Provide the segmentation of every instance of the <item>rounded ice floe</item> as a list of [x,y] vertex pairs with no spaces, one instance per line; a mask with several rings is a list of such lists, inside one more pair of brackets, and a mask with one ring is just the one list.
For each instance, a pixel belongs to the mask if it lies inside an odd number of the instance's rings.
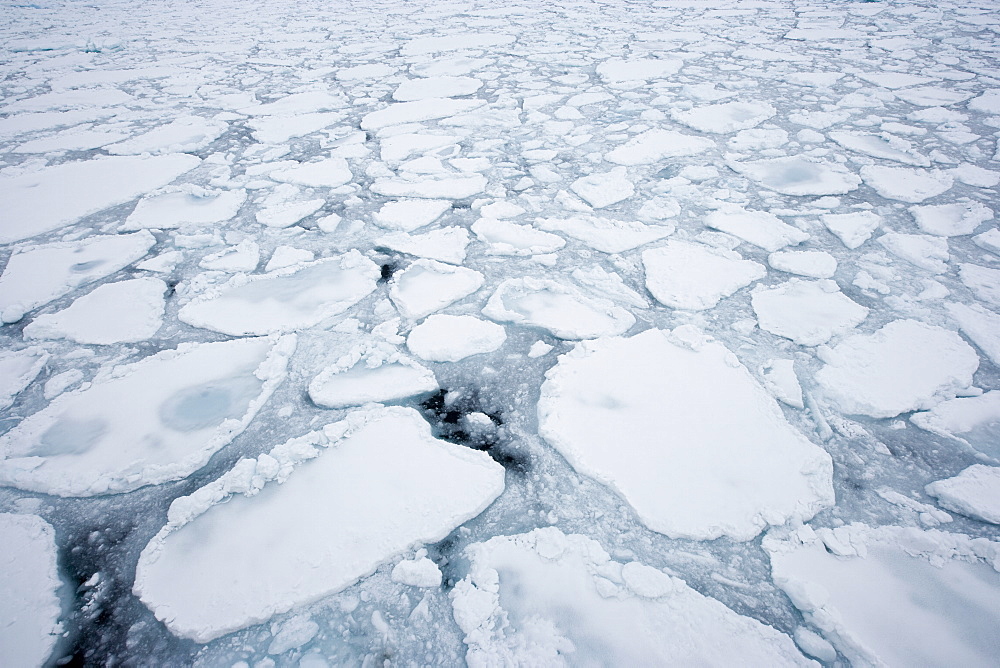
[[856,303],[842,293],[836,283],[830,280],[808,281],[794,279],[773,288],[755,290],[751,298],[751,303],[761,329],[789,339],[800,345],[813,346],[827,342],[831,337],[845,333],[864,321],[869,312],[867,308]]
[[925,490],[928,495],[938,498],[938,504],[947,509],[975,519],[994,524],[1000,524],[1000,467],[980,465],[974,465],[965,469],[955,477],[937,481],[927,485]]
[[294,337],[243,339],[216,343],[184,344],[134,363],[108,370],[86,388],[58,396],[47,407],[29,416],[0,438],[0,484],[61,496],[88,496],[131,491],[143,486],[181,479],[202,467],[212,455],[241,433],[285,376],[286,363],[295,346]]
[[1000,306],[1000,270],[969,263],[964,263],[959,265],[959,276],[963,284],[971,290],[981,300],[995,306]]
[[628,166],[652,164],[667,158],[689,156],[701,153],[715,146],[715,142],[707,138],[688,135],[675,131],[656,128],[643,132],[622,145],[606,154],[605,159],[615,164]]
[[949,170],[952,175],[959,181],[965,184],[981,188],[991,188],[1000,184],[1000,171],[990,170],[980,167],[970,163],[963,163]]
[[927,170],[898,167],[868,165],[862,167],[860,173],[865,183],[884,198],[910,203],[918,203],[941,194],[950,189],[954,183],[954,178],[943,170]]
[[780,524],[791,518],[804,520],[833,503],[832,463],[825,451],[811,443],[787,422],[775,401],[725,347],[687,325],[672,332],[650,330],[629,338],[608,338],[581,343],[547,372],[538,405],[539,434],[562,454],[576,470],[612,487],[629,503],[646,526],[669,536],[705,540],[726,536],[749,541],[769,524]]
[[455,528],[483,511],[504,489],[504,469],[485,453],[432,438],[429,426],[414,409],[377,407],[353,411],[345,420],[287,442],[256,458],[241,460],[229,473],[170,506],[167,526],[142,550],[136,571],[134,592],[175,635],[203,643],[340,591],[415,544],[439,542]]
[[830,350],[820,350],[820,357],[826,364],[814,376],[826,395],[846,413],[882,418],[892,417],[908,411],[927,409],[969,387],[979,364],[979,356],[956,332],[912,320],[895,320],[872,334],[857,334],[847,337]]
[[605,665],[714,665],[805,666],[813,664],[798,651],[790,638],[757,620],[737,614],[723,604],[692,589],[683,581],[645,563],[613,561],[599,543],[582,535],[567,535],[555,528],[542,528],[522,535],[496,537],[469,546],[464,553],[470,563],[469,573],[451,592],[454,618],[465,635],[469,667],[502,666],[584,665],[593,660]]
[[714,248],[701,244],[671,239],[662,247],[646,250],[641,254],[646,276],[646,285],[652,295],[662,304],[676,309],[701,310],[712,308],[722,299],[766,275],[767,271],[763,265],[743,258],[737,252]]
[[930,411],[914,413],[910,418],[911,422],[923,429],[939,435],[957,439],[996,459],[1000,459],[1000,441],[996,438],[1000,430],[1000,391],[994,390],[975,397],[961,397],[942,402],[933,407]]
[[498,322],[508,322],[523,326],[544,328],[558,338],[572,340],[585,339],[622,334],[635,324],[635,317],[628,311],[606,298],[585,292],[571,285],[550,280],[526,277],[517,279],[509,279],[500,284],[481,312],[489,318]]
[[167,185],[179,176],[197,167],[202,162],[196,156],[178,155],[131,157],[106,157],[83,161],[71,161],[32,172],[0,177],[0,199],[4,204],[4,224],[0,232],[0,243],[4,244],[25,239],[69,225],[83,217],[113,206],[125,203],[151,190]]
[[861,184],[861,178],[840,164],[804,156],[792,156],[750,161],[727,160],[727,165],[737,172],[769,189],[786,195],[799,196],[845,194],[854,190]]
[[888,526],[874,528],[856,523],[834,529],[802,527],[786,534],[778,529],[764,537],[763,546],[770,556],[773,579],[812,624],[854,665],[910,666],[915,665],[995,666],[1000,616],[1000,576],[994,564],[1000,563],[1000,543],[940,531]]
[[317,161],[300,163],[299,165],[273,171],[268,174],[270,178],[277,181],[315,188],[335,188],[351,182],[354,177],[346,160],[341,157],[332,157]]
[[925,233],[948,237],[972,234],[982,223],[994,219],[994,211],[981,203],[967,200],[962,202],[938,205],[911,206],[909,210],[913,216],[919,228]]
[[37,347],[31,347],[23,350],[13,351],[0,351],[0,411],[12,404],[16,396],[30,384],[38,375],[50,357],[46,351]]
[[612,58],[599,64],[596,69],[597,74],[605,81],[610,83],[633,82],[639,82],[662,78],[674,74],[679,71],[684,62],[676,59],[642,58],[626,59]]
[[617,220],[589,215],[580,215],[569,218],[539,218],[535,220],[534,225],[544,230],[561,233],[580,240],[587,245],[602,252],[614,254],[631,250],[645,244],[665,238],[674,232],[674,226],[669,224],[659,225],[649,225],[633,220]]
[[144,341],[153,336],[162,326],[167,286],[161,279],[145,277],[101,285],[88,294],[77,299],[67,308],[56,313],[39,315],[23,329],[24,338],[58,339],[63,338],[83,344],[107,344]]
[[195,224],[217,223],[229,220],[236,215],[247,197],[245,190],[222,191],[218,190],[210,190],[189,184],[168,187],[141,199],[121,227],[122,231],[145,229],[172,229]]
[[414,262],[402,272],[394,275],[389,292],[390,297],[403,316],[413,320],[418,320],[474,293],[483,285],[484,279],[482,274],[474,270],[445,264],[432,260],[422,259]]
[[820,219],[828,229],[841,240],[846,247],[853,250],[865,243],[878,228],[881,223],[881,216],[869,211],[854,212],[839,214],[823,214]]
[[145,230],[131,234],[88,237],[80,241],[60,242],[26,248],[12,254],[0,276],[0,313],[7,313],[8,309],[14,308],[23,314],[62,296],[75,288],[108,276],[143,257],[156,242],[152,234]]
[[309,397],[317,405],[328,408],[342,408],[374,402],[388,402],[438,390],[438,384],[433,372],[404,355],[388,344],[356,346],[334,364],[325,368],[313,379],[308,388]]
[[991,228],[986,231],[972,238],[973,242],[978,246],[986,250],[995,255],[1000,256],[1000,229],[996,228]]
[[832,131],[827,134],[834,141],[847,149],[875,157],[890,160],[904,164],[920,167],[929,167],[932,163],[928,158],[915,152],[910,141],[885,133],[881,135],[875,135],[863,133],[840,131]]
[[127,155],[181,153],[188,153],[205,148],[223,134],[228,128],[228,123],[196,116],[183,116],[140,135],[105,147],[107,151],[113,155]]
[[788,134],[785,130],[778,128],[771,129],[761,128],[753,128],[740,131],[727,141],[727,147],[733,151],[751,151],[776,148],[783,146],[788,142]]
[[407,80],[400,84],[392,95],[393,99],[400,102],[406,102],[431,98],[448,98],[473,94],[481,88],[483,84],[480,80],[474,78],[461,76],[440,76]]
[[950,259],[948,239],[937,236],[889,232],[879,237],[876,241],[893,255],[927,271],[938,274],[948,271],[948,263]]
[[479,240],[489,244],[489,253],[496,255],[524,256],[551,253],[562,248],[566,243],[564,239],[558,235],[538,230],[526,225],[521,225],[507,221],[488,218],[480,218],[470,227]]
[[58,573],[55,533],[51,525],[36,515],[0,513],[0,591],[4,592],[0,599],[0,661],[8,667],[46,666],[61,631],[58,621],[62,609],[58,593],[61,585]]
[[772,252],[768,257],[768,263],[772,268],[785,272],[813,278],[832,278],[836,271],[838,264],[834,256],[824,251],[814,250],[804,250],[800,251],[780,251]]
[[385,203],[373,217],[373,221],[379,226],[387,229],[410,232],[434,222],[446,211],[450,210],[452,205],[450,200],[423,199],[405,199]]
[[776,215],[763,211],[749,211],[737,205],[726,205],[720,209],[712,212],[703,220],[706,226],[735,236],[747,242],[772,252],[789,245],[796,245],[811,238],[809,234],[783,222]]
[[594,208],[603,208],[624,200],[632,196],[635,192],[634,184],[627,176],[627,171],[625,167],[617,167],[605,173],[595,173],[575,180],[570,186],[571,190],[578,195]]
[[773,106],[765,102],[743,102],[736,101],[712,105],[698,106],[688,110],[671,110],[671,117],[676,121],[701,132],[725,134],[751,128],[774,116],[777,112]]
[[374,290],[380,274],[379,267],[353,249],[346,254],[258,276],[237,275],[222,287],[200,295],[179,310],[178,319],[190,325],[233,335],[269,334],[313,327],[326,318],[345,311]]
[[436,314],[430,316],[411,331],[407,338],[407,346],[411,352],[424,360],[438,362],[455,362],[473,355],[493,352],[502,346],[506,339],[505,329],[500,325],[468,315],[452,315]]

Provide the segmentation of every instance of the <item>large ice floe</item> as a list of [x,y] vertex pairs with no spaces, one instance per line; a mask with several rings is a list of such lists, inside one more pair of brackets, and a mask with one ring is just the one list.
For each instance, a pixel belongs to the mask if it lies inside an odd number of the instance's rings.
[[171,504],[167,525],[143,550],[136,573],[135,594],[175,633],[201,643],[336,592],[374,571],[379,565],[414,544],[435,542],[488,506],[504,489],[504,469],[486,454],[434,439],[426,422],[411,408],[367,408],[350,414],[346,419],[293,439],[254,459],[244,459],[220,479]]
[[[575,469],[611,486],[627,500],[647,527],[671,536],[705,539],[726,535],[741,540],[751,539],[766,526],[795,518],[803,521],[833,502],[830,456],[802,436],[785,419],[775,401],[733,357],[729,350],[687,325],[673,332],[650,330],[629,338],[608,338],[580,344],[545,375],[538,407],[539,433],[563,455]],[[729,417],[723,421],[710,419],[720,409]]]

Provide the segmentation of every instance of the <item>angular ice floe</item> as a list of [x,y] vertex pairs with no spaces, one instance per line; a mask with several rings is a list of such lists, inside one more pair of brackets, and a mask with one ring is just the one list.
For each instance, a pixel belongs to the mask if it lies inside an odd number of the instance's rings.
[[692,310],[702,310],[712,308],[722,299],[766,275],[767,271],[763,265],[743,258],[737,252],[713,248],[702,244],[676,240],[671,240],[661,247],[643,251],[642,259],[646,275],[646,285],[652,295],[661,303],[672,308]]
[[964,163],[950,170],[956,179],[963,183],[981,188],[991,188],[1000,184],[1000,172],[992,170],[988,170],[969,163]]
[[975,93],[947,89],[935,86],[926,87],[910,88],[894,91],[897,97],[917,106],[928,107],[940,107],[953,105],[970,99]]
[[177,498],[171,506],[166,527],[150,541],[139,558],[133,591],[174,634],[203,643],[340,591],[415,544],[439,542],[455,528],[484,510],[504,489],[504,469],[483,452],[434,439],[427,424],[414,409],[373,407],[352,412],[346,419],[280,445],[255,459],[243,459],[228,473],[188,497]]
[[570,186],[571,190],[595,208],[603,208],[624,200],[632,196],[635,192],[634,184],[627,176],[627,171],[625,167],[617,167],[605,173],[595,173],[575,180]]
[[947,509],[975,519],[994,524],[1000,524],[1000,467],[980,465],[974,465],[965,469],[955,477],[934,482],[926,486],[925,490],[928,495],[938,498],[938,504]]
[[389,197],[411,198],[444,199],[459,199],[471,197],[483,192],[487,185],[487,178],[480,174],[450,176],[406,178],[404,177],[377,179],[370,187],[371,192]]
[[765,388],[778,400],[792,407],[802,409],[804,405],[802,389],[794,369],[794,361],[790,359],[772,359],[762,366],[761,373]]
[[950,302],[945,304],[949,314],[958,325],[962,332],[978,346],[996,365],[1000,365],[1000,315],[977,304],[968,305]]
[[862,167],[860,173],[865,183],[884,198],[915,204],[944,193],[954,185],[954,178],[944,171],[868,165]]
[[1000,229],[992,228],[987,231],[973,237],[973,242],[978,246],[996,255],[1000,256]]
[[439,119],[470,111],[483,105],[487,101],[478,99],[466,99],[456,100],[448,98],[429,98],[415,101],[395,103],[383,109],[366,114],[362,119],[360,125],[362,130],[377,130],[390,126]]
[[391,299],[404,317],[414,320],[418,320],[476,292],[483,285],[484,277],[480,272],[464,267],[457,267],[432,260],[422,259],[414,262],[402,272],[394,275],[389,292]]
[[211,190],[188,184],[166,188],[141,199],[133,211],[119,229],[123,231],[146,229],[169,229],[227,221],[235,216],[246,199],[246,191],[241,189],[230,191]]
[[62,584],[59,578],[55,533],[51,525],[36,515],[0,513],[0,591],[4,592],[0,600],[0,658],[6,666],[46,666],[62,630],[58,621],[61,611],[59,594]]
[[888,526],[875,528],[853,523],[836,529],[803,527],[784,537],[770,534],[763,539],[763,548],[770,554],[773,579],[805,617],[854,665],[914,666],[994,666],[1000,626],[1000,576],[994,567],[1000,560],[1000,543],[934,530]]
[[931,163],[928,158],[915,152],[910,142],[901,138],[886,133],[879,135],[841,131],[830,131],[828,136],[843,147],[864,154],[918,167],[929,167]]
[[262,275],[237,275],[220,288],[213,288],[195,298],[179,310],[178,318],[187,324],[233,335],[267,334],[297,330],[314,326],[326,318],[342,313],[373,291],[380,275],[379,267],[353,249],[346,254]]
[[513,35],[500,33],[480,32],[468,32],[417,38],[411,39],[400,48],[400,54],[404,56],[413,56],[460,50],[475,49],[486,49],[506,45],[515,42],[517,38]]
[[921,75],[899,72],[871,72],[867,73],[859,73],[854,76],[884,88],[895,89],[924,84],[934,81],[933,78]]
[[[962,282],[967,287],[980,299],[994,306],[1000,306],[1000,270],[969,263],[959,264],[959,275]],[[0,279],[0,285],[2,285],[2,279]]]
[[676,121],[701,132],[723,134],[736,132],[740,130],[752,128],[775,115],[777,111],[773,106],[765,102],[728,102],[712,105],[698,106],[688,110],[671,110],[671,117]]
[[389,202],[383,205],[378,212],[374,214],[373,220],[377,225],[386,229],[410,232],[425,226],[437,220],[444,212],[450,210],[452,205],[450,200],[436,199],[404,199]]
[[517,279],[509,279],[500,284],[483,309],[483,314],[496,322],[508,322],[523,326],[543,328],[559,338],[571,340],[585,339],[622,334],[635,324],[635,317],[628,311],[606,298],[590,294],[572,285],[545,279],[526,277]]
[[57,298],[80,286],[93,282],[117,271],[143,257],[157,241],[147,230],[125,235],[92,236],[79,241],[60,242],[32,247],[13,253],[0,277],[0,312],[5,323],[20,320],[20,315]]
[[448,98],[473,94],[483,86],[482,81],[474,78],[461,76],[439,76],[407,80],[400,84],[392,95],[393,99],[399,102],[406,102],[434,98]]
[[674,232],[674,226],[669,224],[661,225],[649,225],[633,220],[617,220],[589,215],[580,215],[570,218],[537,218],[533,225],[549,232],[558,232],[579,240],[591,247],[602,252],[614,254],[631,250],[645,244],[665,238]]
[[290,94],[261,104],[255,102],[239,109],[240,112],[251,116],[281,116],[339,109],[345,106],[345,98],[341,96],[332,94],[326,90],[313,90]]
[[479,240],[489,244],[488,253],[495,255],[523,256],[550,253],[560,249],[566,244],[565,240],[557,235],[535,229],[527,225],[521,225],[507,221],[488,218],[480,218],[470,227]]
[[323,207],[326,201],[320,198],[305,199],[305,195],[299,187],[291,184],[279,184],[260,203],[259,208],[255,214],[255,219],[261,224],[271,228],[288,228],[316,212]]
[[167,285],[160,279],[148,277],[104,284],[76,300],[67,308],[56,313],[39,315],[23,329],[24,338],[49,339],[65,339],[85,344],[107,344],[144,341],[153,336],[162,325]]
[[715,142],[707,138],[688,135],[679,132],[657,128],[643,132],[605,155],[605,159],[615,164],[628,166],[652,164],[667,158],[689,156],[704,152],[714,146]]
[[450,226],[418,235],[411,235],[404,232],[395,233],[379,237],[375,242],[380,246],[399,252],[452,264],[461,264],[466,259],[466,249],[470,241],[468,230],[464,227]]
[[284,144],[293,138],[308,135],[328,127],[344,119],[344,114],[340,112],[314,112],[310,113],[273,115],[249,119],[246,125],[251,128],[254,139],[264,144]]
[[23,350],[13,351],[0,351],[0,411],[12,404],[16,396],[28,386],[38,375],[50,357],[48,353],[39,347],[31,347]]
[[749,211],[737,205],[725,205],[724,207],[707,215],[704,220],[705,226],[730,234],[770,252],[776,251],[786,246],[798,244],[809,239],[809,234],[783,222],[776,215],[763,211]]
[[260,261],[260,246],[252,239],[246,239],[240,243],[204,257],[199,263],[200,267],[214,271],[237,272],[247,272],[255,270]]
[[432,372],[401,353],[394,347],[387,344],[362,344],[354,347],[332,365],[325,368],[310,382],[308,390],[310,399],[319,406],[330,408],[342,408],[362,405],[367,403],[392,401],[436,390],[439,384]]
[[799,251],[780,251],[772,252],[768,257],[768,263],[772,268],[785,272],[813,278],[832,278],[836,271],[838,264],[834,256],[824,251],[812,250],[803,250]]
[[948,237],[965,235],[973,233],[981,223],[994,219],[994,211],[980,202],[968,201],[947,204],[914,206],[908,207],[919,228],[925,233]]
[[679,71],[684,62],[676,59],[642,58],[626,59],[612,58],[599,64],[596,69],[597,74],[605,81],[610,83],[633,82],[639,82],[662,78],[674,74]]
[[948,264],[950,257],[947,239],[941,237],[929,235],[906,234],[891,232],[878,237],[877,242],[894,255],[916,266],[936,274],[945,273],[948,269]]
[[118,367],[96,378],[86,389],[63,394],[0,437],[0,484],[61,496],[86,496],[126,492],[145,486],[183,478],[202,467],[212,455],[241,433],[284,377],[288,358],[296,347],[294,337],[244,339],[215,343],[184,344],[129,365]]
[[492,352],[500,348],[506,340],[506,331],[501,325],[468,315],[456,315],[434,314],[412,329],[407,338],[407,347],[414,354],[424,360],[436,362],[456,362],[473,355]]
[[201,160],[191,155],[166,155],[147,157],[105,157],[82,161],[66,162],[37,171],[11,176],[0,176],[0,201],[4,202],[0,228],[0,244],[22,240],[69,225],[83,217],[131,200],[147,192],[168,184],[182,174],[198,166]]
[[206,147],[214,141],[228,129],[228,123],[195,116],[185,116],[135,137],[107,146],[106,150],[113,155],[127,155],[185,153],[196,151]]
[[793,279],[776,287],[753,291],[751,303],[761,329],[789,339],[800,345],[813,346],[827,342],[831,337],[845,333],[864,321],[869,312],[867,308],[856,303],[842,293],[836,283],[830,280],[808,281]]
[[826,396],[847,413],[882,418],[893,417],[905,412],[928,409],[968,388],[979,365],[979,356],[956,332],[912,320],[894,320],[872,334],[857,334],[847,337],[831,349],[818,351],[826,365],[816,373],[815,378]]
[[846,247],[853,250],[865,243],[878,228],[881,223],[881,217],[869,210],[849,213],[839,214],[823,214],[820,219],[828,229],[841,240]]
[[380,156],[383,162],[390,163],[399,163],[413,155],[457,144],[463,138],[459,135],[451,135],[403,133],[386,137],[381,140]]
[[955,398],[938,404],[929,411],[915,413],[909,418],[913,423],[922,429],[942,436],[954,438],[996,459],[1000,458],[1000,391],[995,390],[978,396]]
[[798,652],[790,638],[754,619],[737,614],[719,602],[695,591],[680,579],[638,561],[614,562],[598,542],[581,535],[567,535],[555,528],[542,528],[522,535],[496,537],[467,547],[464,554],[470,562],[469,574],[451,591],[454,618],[465,635],[469,667],[586,665],[593,661],[603,665],[742,665],[805,666],[813,664]]
[[562,454],[577,471],[610,486],[627,500],[647,527],[670,536],[706,540],[725,536],[749,541],[769,524],[780,524],[789,519],[805,520],[833,502],[831,458],[788,423],[774,400],[726,348],[688,325],[672,332],[651,329],[630,338],[605,338],[579,344],[547,372],[538,405],[539,434]]
[[854,191],[861,183],[861,178],[840,164],[804,156],[792,156],[750,161],[727,160],[727,165],[735,171],[767,188],[783,194],[795,196],[826,195],[838,195]]
[[993,115],[1000,114],[1000,89],[994,89],[986,91],[979,96],[969,102],[967,106],[970,110]]
[[277,181],[315,188],[335,188],[351,182],[353,175],[346,160],[341,157],[332,157],[316,161],[299,163],[299,165],[273,171],[268,174],[270,178]]

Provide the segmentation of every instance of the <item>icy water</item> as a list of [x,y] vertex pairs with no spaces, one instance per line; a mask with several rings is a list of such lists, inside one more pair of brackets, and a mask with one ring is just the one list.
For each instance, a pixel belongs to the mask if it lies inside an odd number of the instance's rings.
[[733,1],[447,3],[443,2],[203,2],[4,3],[0,40],[0,664],[253,666],[578,665],[995,665],[1000,648],[1000,241],[996,218],[1000,180],[1000,14],[995,3]]

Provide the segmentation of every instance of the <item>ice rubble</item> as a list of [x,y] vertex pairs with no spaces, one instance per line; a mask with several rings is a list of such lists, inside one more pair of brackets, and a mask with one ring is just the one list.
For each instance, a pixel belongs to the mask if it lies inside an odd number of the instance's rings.
[[1000,575],[995,569],[1000,562],[1000,543],[932,530],[886,526],[875,528],[856,523],[834,529],[813,529],[807,526],[783,536],[779,531],[764,537],[763,546],[770,555],[773,578],[808,620],[855,665],[938,665],[989,666],[995,662],[996,630],[1000,620]]
[[[565,457],[575,469],[612,487],[628,501],[647,526],[666,535],[704,540],[725,536],[747,541],[769,524],[780,524],[792,517],[804,520],[833,503],[832,464],[827,453],[807,440],[786,421],[776,403],[724,347],[687,325],[672,333],[652,329],[629,338],[605,338],[579,344],[546,374],[538,405],[539,433]],[[729,417],[723,421],[712,418],[721,411]]]
[[46,407],[28,417],[0,437],[0,484],[61,496],[84,496],[125,492],[144,486],[183,478],[205,465],[213,454],[241,433],[284,377],[288,357],[294,352],[295,338],[283,338],[249,338],[225,342],[181,344],[176,350],[165,351],[134,363],[106,370],[84,389],[60,395]]
[[3,592],[0,602],[0,655],[7,666],[40,666],[46,664],[62,630],[58,620],[61,614],[59,591],[62,587],[58,573],[55,532],[50,524],[35,515],[0,513],[0,580],[0,588]]
[[514,536],[498,536],[466,548],[470,572],[452,591],[455,619],[465,635],[467,665],[475,668],[498,665],[567,665],[596,663],[602,665],[685,665],[692,664],[815,665],[796,649],[790,638],[753,619],[735,613],[717,601],[698,593],[678,578],[637,561],[622,563],[611,559],[598,542],[581,535],[567,535],[554,527]]
[[486,454],[434,439],[426,422],[414,409],[372,407],[353,412],[344,420],[294,439],[255,459],[243,459],[229,473],[171,506],[166,527],[150,541],[140,557],[133,591],[173,633],[202,643],[341,590],[414,544],[435,542],[488,506],[504,489],[504,469]]

